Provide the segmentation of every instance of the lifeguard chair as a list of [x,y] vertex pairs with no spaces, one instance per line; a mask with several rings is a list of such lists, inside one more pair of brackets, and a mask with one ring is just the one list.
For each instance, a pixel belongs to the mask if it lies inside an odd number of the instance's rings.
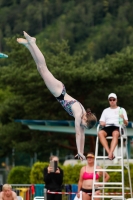
[[[98,135],[96,141],[95,159],[94,170],[94,174],[99,171],[105,172],[116,172],[121,174],[121,182],[97,182],[96,182],[95,177],[94,175],[93,179],[92,200],[95,198],[108,198],[112,200],[116,200],[114,199],[121,200],[125,200],[125,191],[127,191],[128,190],[131,197],[132,199],[132,187],[130,174],[130,170],[128,157],[127,142],[128,142],[127,137],[127,130],[125,126],[124,125],[120,125],[110,124],[119,127],[120,137],[119,136],[120,145],[120,149],[121,155],[118,155],[118,144],[117,147],[115,149],[115,159],[112,161],[107,161],[108,157],[106,154],[104,147],[103,150],[103,155],[101,156],[98,155],[99,145],[100,141]],[[129,187],[125,187],[124,180],[124,168],[126,168],[128,173]],[[98,164],[99,160],[102,160],[102,169],[96,169],[96,167]],[[100,194],[101,195],[95,195],[95,188],[97,187],[102,191]],[[125,142],[126,153],[125,157],[126,157],[124,161],[123,155],[123,151],[124,143]],[[101,128],[100,123],[97,127],[97,134]],[[100,183],[102,184],[102,187],[98,187],[99,184]],[[112,137],[107,137],[108,140],[112,139]],[[117,190],[119,190],[122,192],[117,192]],[[108,170],[108,167],[112,167],[110,168]],[[109,192],[106,192],[106,188],[107,190]],[[115,166],[115,170],[114,168]],[[116,168],[117,166],[117,170]],[[113,189],[113,193],[112,191]]]

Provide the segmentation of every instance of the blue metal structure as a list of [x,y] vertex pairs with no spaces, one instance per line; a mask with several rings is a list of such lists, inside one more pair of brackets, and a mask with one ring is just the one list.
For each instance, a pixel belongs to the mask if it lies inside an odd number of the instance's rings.
[[[33,130],[37,130],[45,132],[49,131],[52,132],[64,133],[71,134],[75,134],[75,132],[74,121],[68,120],[31,120],[21,119],[17,119],[14,121],[22,123],[24,125],[28,126],[29,129]],[[131,147],[130,143],[133,138],[133,122],[130,121],[128,124],[127,129],[128,143],[128,147],[129,159],[130,157]],[[96,128],[98,124],[97,122],[96,126],[91,129],[85,129],[85,133],[86,135],[97,136],[97,132]]]
[[1,53],[0,54],[0,58],[8,58],[8,55]]

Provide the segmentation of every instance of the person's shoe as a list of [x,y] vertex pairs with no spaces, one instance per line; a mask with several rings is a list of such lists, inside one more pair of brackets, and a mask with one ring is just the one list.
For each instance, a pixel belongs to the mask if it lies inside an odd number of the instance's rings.
[[1,53],[0,54],[0,58],[8,58],[8,55]]
[[30,43],[35,43],[36,42],[36,38],[32,37],[29,35],[24,31],[23,32],[25,37],[29,44]]

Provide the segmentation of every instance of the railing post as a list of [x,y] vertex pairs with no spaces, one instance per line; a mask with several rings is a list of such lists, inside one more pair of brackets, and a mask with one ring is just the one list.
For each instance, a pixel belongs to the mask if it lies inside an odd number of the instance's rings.
[[44,200],[47,200],[47,190],[48,189],[44,188]]

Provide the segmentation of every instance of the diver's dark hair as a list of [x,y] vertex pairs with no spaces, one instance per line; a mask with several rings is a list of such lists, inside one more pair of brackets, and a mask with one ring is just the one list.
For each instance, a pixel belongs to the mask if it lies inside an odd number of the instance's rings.
[[90,108],[87,108],[86,112],[87,122],[86,120],[87,124],[87,128],[90,129],[96,125],[97,119],[97,118],[94,113],[91,112]]

